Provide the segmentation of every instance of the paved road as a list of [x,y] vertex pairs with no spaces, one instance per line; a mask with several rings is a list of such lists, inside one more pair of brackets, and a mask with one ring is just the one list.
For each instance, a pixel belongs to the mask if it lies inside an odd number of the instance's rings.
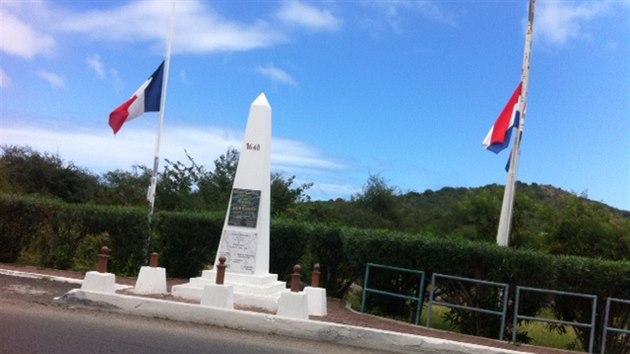
[[363,349],[355,348],[235,330],[159,319],[149,319],[110,312],[61,307],[51,304],[52,298],[63,294],[77,285],[49,281],[7,276],[0,274],[0,353],[152,353],[272,353],[276,354],[289,353],[371,353]]

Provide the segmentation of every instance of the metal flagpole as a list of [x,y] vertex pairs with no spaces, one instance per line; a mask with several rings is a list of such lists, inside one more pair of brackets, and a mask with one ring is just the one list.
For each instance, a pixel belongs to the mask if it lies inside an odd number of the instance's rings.
[[533,27],[534,18],[535,0],[530,0],[529,5],[528,25],[527,29],[522,72],[522,85],[521,98],[519,104],[519,110],[520,114],[519,119],[518,131],[515,138],[514,147],[511,153],[508,177],[504,193],[497,235],[497,245],[508,247],[509,239],[513,210],[516,185],[516,179],[520,154],[520,146],[523,133],[527,107],[527,101],[528,87],[530,68],[530,59],[532,43]]
[[162,133],[163,132],[164,116],[166,108],[166,104],[170,67],[170,63],[172,48],[172,41],[174,29],[175,15],[175,0],[173,0],[172,3],[167,48],[164,71],[164,76],[161,97],[159,119],[159,127],[156,144],[152,176],[150,185],[147,194],[147,199],[150,204],[150,209],[148,217],[150,225],[154,209],[155,197],[157,181],[157,176],[159,164],[159,157]]

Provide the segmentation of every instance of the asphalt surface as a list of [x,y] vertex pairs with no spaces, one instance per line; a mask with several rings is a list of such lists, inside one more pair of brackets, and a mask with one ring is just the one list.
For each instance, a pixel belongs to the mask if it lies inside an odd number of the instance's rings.
[[114,312],[89,310],[76,307],[65,307],[54,305],[51,300],[80,285],[43,280],[0,275],[0,353],[177,353],[369,353],[380,353],[375,351],[312,341],[303,340],[210,326],[159,319],[130,316]]

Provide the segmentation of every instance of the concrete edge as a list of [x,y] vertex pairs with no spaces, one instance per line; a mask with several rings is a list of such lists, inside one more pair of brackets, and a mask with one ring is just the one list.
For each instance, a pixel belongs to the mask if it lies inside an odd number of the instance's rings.
[[420,351],[451,354],[524,354],[516,351],[442,339],[346,325],[328,322],[294,319],[280,316],[243,311],[218,308],[200,305],[126,295],[93,292],[75,289],[60,297],[54,299],[55,303],[68,306],[81,305],[91,308],[113,310],[134,315],[197,323],[236,329],[243,329],[261,333],[282,335],[296,338],[328,342],[350,346],[402,353],[411,353]]
[[[69,278],[65,277],[55,276],[48,275],[35,273],[0,269],[0,274],[5,275],[19,277],[37,279],[44,279],[59,282],[82,285],[83,281],[82,279]],[[132,286],[119,284],[115,284],[116,290],[124,290],[128,289],[133,288]]]

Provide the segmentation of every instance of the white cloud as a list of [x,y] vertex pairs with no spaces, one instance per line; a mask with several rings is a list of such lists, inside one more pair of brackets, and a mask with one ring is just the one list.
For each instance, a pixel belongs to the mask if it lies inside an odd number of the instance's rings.
[[30,59],[37,55],[51,53],[55,46],[55,40],[49,35],[40,33],[31,26],[12,14],[6,12],[0,9],[0,12],[2,40],[0,40],[0,51],[23,58]]
[[337,31],[341,26],[341,21],[327,10],[321,10],[296,0],[286,2],[280,9],[278,12],[278,18],[287,24],[303,26],[311,30],[318,31]]
[[105,67],[99,55],[92,55],[86,59],[88,66],[89,67],[94,70],[98,77],[102,79],[106,78],[106,72]]
[[11,86],[11,79],[7,76],[2,68],[0,68],[0,88],[7,88]]
[[[369,2],[366,4],[377,8],[381,13],[384,18],[384,22],[396,33],[403,32],[403,23],[404,17],[414,13],[436,22],[448,25],[453,27],[457,27],[456,16],[452,13],[444,11],[436,5],[434,1],[426,0],[398,0],[396,1],[381,1]],[[373,24],[375,19],[369,19],[368,23]]]
[[66,86],[65,78],[55,73],[47,71],[38,71],[38,76],[46,81],[52,86],[56,88],[65,88]]
[[[242,24],[228,20],[222,18],[198,0],[177,2],[173,51],[188,53],[201,53],[225,51],[243,51],[261,47],[266,47],[286,41],[285,36],[265,22],[260,20],[250,24]],[[168,27],[171,10],[170,2],[143,0],[130,3],[117,8],[72,14],[60,24],[60,30],[83,33],[102,40],[155,43],[156,50],[164,50],[168,33]],[[112,26],[112,18],[117,18],[116,22],[124,25]]]
[[545,1],[540,3],[537,7],[534,21],[535,25],[535,33],[534,37],[538,37],[543,41],[552,45],[561,46],[565,44],[572,39],[579,38],[588,38],[591,36],[585,27],[595,18],[605,14],[610,10],[613,3],[609,1],[585,2],[581,3],[562,1],[563,2],[549,1]]
[[298,141],[283,139],[275,139],[273,142],[273,148],[275,152],[273,155],[273,162],[284,169],[301,168],[318,169],[331,171],[344,169],[344,166],[334,161],[323,157],[319,151],[310,146]]
[[264,67],[258,66],[256,69],[257,72],[270,79],[275,82],[291,85],[289,86],[297,86],[297,82],[287,73],[281,69],[277,68],[270,64]]

